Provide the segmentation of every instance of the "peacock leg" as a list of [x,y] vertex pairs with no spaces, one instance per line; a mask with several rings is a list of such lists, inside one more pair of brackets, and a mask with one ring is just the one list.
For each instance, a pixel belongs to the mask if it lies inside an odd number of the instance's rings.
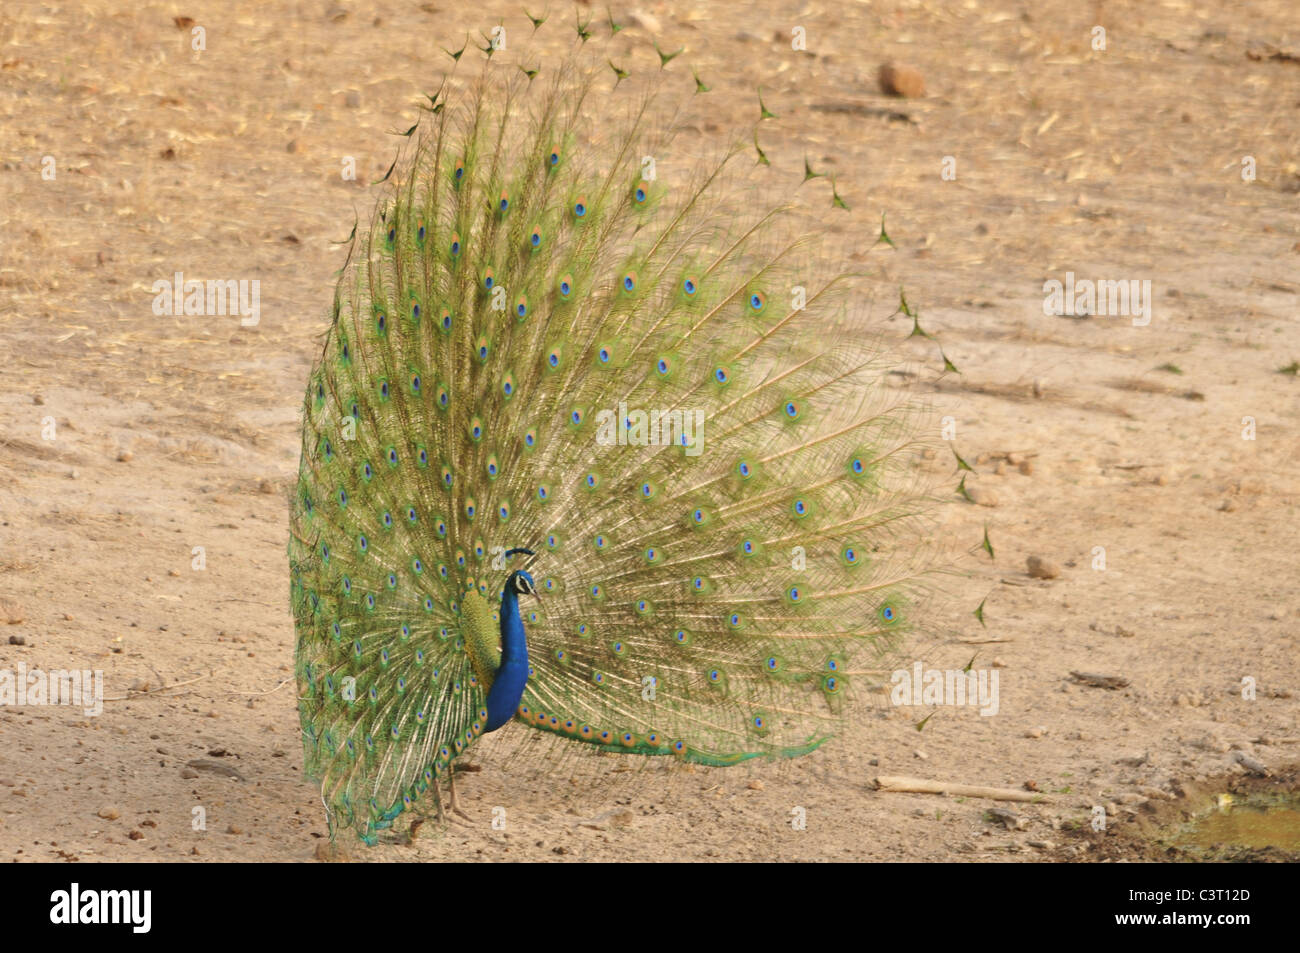
[[450,794],[449,807],[452,812],[468,822],[472,820],[459,806],[456,794],[454,780],[456,772],[456,767],[454,763],[450,766],[449,775],[449,782]]

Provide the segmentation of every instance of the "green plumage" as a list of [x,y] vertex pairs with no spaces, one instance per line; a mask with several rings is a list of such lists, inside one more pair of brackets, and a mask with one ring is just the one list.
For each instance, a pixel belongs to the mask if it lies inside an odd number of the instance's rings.
[[532,669],[509,736],[540,730],[577,746],[719,764],[809,752],[828,737],[889,662],[909,626],[922,566],[908,523],[925,505],[910,476],[912,427],[870,351],[850,344],[855,282],[824,278],[771,200],[770,187],[748,160],[749,130],[715,162],[691,158],[673,140],[674,103],[704,84],[656,61],[622,34],[582,46],[563,66],[491,54],[473,84],[447,83],[419,131],[416,153],[356,246],[336,290],[333,321],[308,387],[290,546],[301,717],[308,773],[320,781],[332,828],[351,825],[367,841],[406,808],[437,801],[437,781],[483,731],[508,548],[526,545],[537,555],[510,559],[532,573],[542,600],[522,608]]

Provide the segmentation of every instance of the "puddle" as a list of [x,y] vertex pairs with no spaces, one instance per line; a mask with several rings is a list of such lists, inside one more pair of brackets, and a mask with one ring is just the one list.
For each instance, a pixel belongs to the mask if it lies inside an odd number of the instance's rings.
[[1210,848],[1233,847],[1261,848],[1272,847],[1287,850],[1300,850],[1300,796],[1292,794],[1253,794],[1247,795],[1219,794],[1215,806],[1193,818],[1173,840],[1174,844],[1186,848]]

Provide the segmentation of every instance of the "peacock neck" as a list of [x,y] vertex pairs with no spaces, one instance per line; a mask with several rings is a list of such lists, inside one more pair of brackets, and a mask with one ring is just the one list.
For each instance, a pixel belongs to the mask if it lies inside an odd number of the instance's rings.
[[508,588],[503,594],[500,615],[500,634],[502,650],[501,659],[487,698],[488,717],[485,731],[493,731],[511,718],[518,706],[528,678],[529,666],[525,631],[519,609],[517,593]]

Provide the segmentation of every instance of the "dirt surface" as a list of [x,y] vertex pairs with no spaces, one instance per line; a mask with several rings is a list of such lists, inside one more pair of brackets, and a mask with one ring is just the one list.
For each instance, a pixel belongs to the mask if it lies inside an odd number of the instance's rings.
[[[721,770],[659,766],[623,775],[618,757],[496,764],[489,742],[457,787],[473,823],[374,848],[350,847],[353,859],[523,859],[1038,860],[1151,855],[1104,846],[1126,826],[1083,838],[1068,832],[1110,802],[1120,821],[1151,795],[1241,768],[1241,756],[1276,771],[1300,758],[1300,576],[1295,555],[1300,463],[1300,14],[1292,0],[1233,3],[906,2],[613,5],[615,16],[668,49],[685,45],[723,111],[755,111],[757,84],[793,144],[771,157],[797,183],[801,153],[835,180],[850,210],[824,216],[846,256],[876,274],[882,333],[902,343],[912,321],[890,313],[900,284],[959,372],[904,379],[953,422],[971,496],[944,508],[943,530],[973,550],[966,575],[951,578],[928,664],[998,671],[998,715],[955,708],[908,708],[869,709],[847,734],[802,760]],[[299,404],[354,214],[367,215],[401,132],[463,35],[504,16],[522,38],[529,31],[516,3],[37,3],[9,0],[0,14],[0,624],[0,670],[86,668],[104,671],[103,714],[64,707],[0,706],[0,860],[313,860],[326,832],[321,804],[301,773],[288,594],[286,497],[297,469]],[[154,315],[152,283],[174,275],[261,280],[261,320]],[[1150,281],[1152,320],[1044,315],[1044,283],[1079,278]],[[878,774],[1041,791],[1047,801],[1026,804],[873,790]],[[925,78],[923,98],[884,97],[876,73],[886,60],[912,65]],[[555,2],[539,42],[566,48],[570,5]],[[901,353],[933,371],[938,347],[914,337]],[[1094,687],[1070,672],[1119,676],[1124,687]],[[896,249],[873,247],[883,212]],[[792,27],[805,26],[809,52],[790,51]],[[357,158],[357,182],[341,179],[342,156]],[[1003,823],[986,812],[1001,805],[1024,817]],[[206,51],[191,50],[193,26],[206,29]],[[1039,575],[1027,574],[1028,556],[1051,562]],[[986,527],[996,559],[977,548]]]

